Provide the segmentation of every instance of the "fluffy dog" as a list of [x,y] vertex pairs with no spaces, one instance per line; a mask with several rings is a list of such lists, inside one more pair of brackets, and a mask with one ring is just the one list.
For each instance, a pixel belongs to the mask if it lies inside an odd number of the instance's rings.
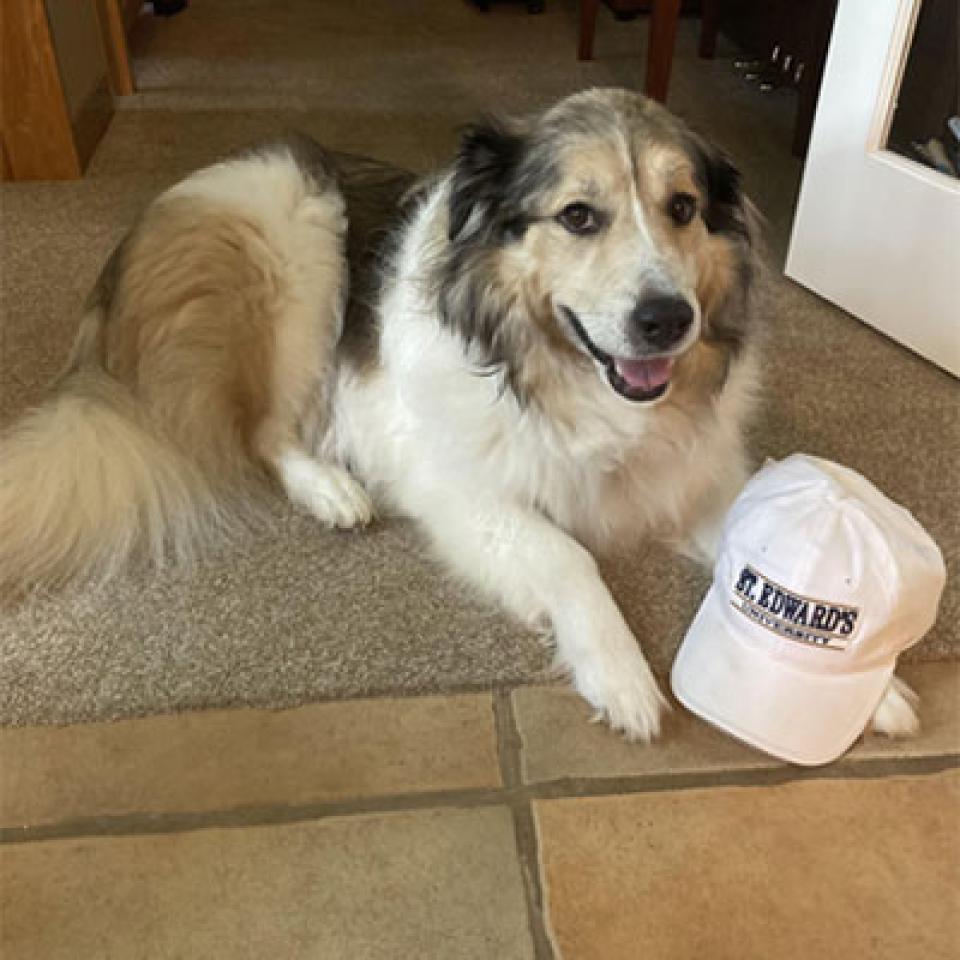
[[[189,555],[243,506],[235,497],[269,473],[294,502],[327,524],[348,527],[370,521],[374,506],[417,518],[448,564],[528,624],[548,626],[575,687],[615,729],[642,740],[656,735],[664,702],[640,649],[597,570],[592,551],[654,534],[709,562],[723,515],[747,475],[740,433],[755,382],[754,297],[758,267],[756,221],[731,162],[660,106],[625,90],[595,90],[575,95],[527,122],[485,122],[467,130],[453,166],[422,183],[374,162],[329,154],[304,137],[268,147],[198,172],[157,198],[112,256],[88,304],[67,373],[50,401],[13,426],[0,449],[0,588],[11,594],[72,579],[109,577],[134,553]],[[916,724],[911,705],[893,687],[877,716],[890,733]]]

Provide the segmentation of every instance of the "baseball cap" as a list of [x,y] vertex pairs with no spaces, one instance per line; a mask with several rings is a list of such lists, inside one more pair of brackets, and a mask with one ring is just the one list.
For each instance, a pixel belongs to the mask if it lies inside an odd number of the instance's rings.
[[827,763],[843,754],[863,731],[886,690],[900,652],[919,641],[934,623],[946,575],[940,550],[916,519],[852,469],[799,453],[779,462],[769,462],[747,483],[725,519],[713,583],[678,652],[670,677],[674,693],[684,706],[733,736],[780,758],[805,766]]

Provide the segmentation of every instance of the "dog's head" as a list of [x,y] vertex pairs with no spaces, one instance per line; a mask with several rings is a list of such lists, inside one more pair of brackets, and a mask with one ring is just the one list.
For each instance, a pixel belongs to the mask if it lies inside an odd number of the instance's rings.
[[754,261],[752,217],[735,169],[721,153],[654,102],[623,90],[593,90],[569,98],[527,124],[487,122],[466,131],[450,183],[448,215],[449,254],[441,278],[441,300],[446,321],[486,350],[490,362],[504,366],[511,381],[519,380],[525,350],[538,340],[591,359],[618,395],[635,402],[652,402],[667,394],[676,368],[698,343],[709,342],[735,352],[744,334],[745,303]]

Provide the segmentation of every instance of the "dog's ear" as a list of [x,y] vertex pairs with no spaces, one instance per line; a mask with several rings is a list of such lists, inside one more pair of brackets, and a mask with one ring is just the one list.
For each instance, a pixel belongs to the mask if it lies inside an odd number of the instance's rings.
[[740,174],[729,158],[718,148],[694,134],[692,145],[692,157],[706,200],[702,216],[709,233],[724,236],[733,254],[736,282],[727,283],[716,290],[705,313],[704,339],[724,347],[734,355],[742,348],[753,313],[750,303],[757,275],[762,268],[762,248],[759,213],[742,191]]
[[742,190],[740,172],[724,152],[696,134],[693,138],[693,149],[696,166],[707,196],[707,205],[702,214],[708,231],[734,233],[750,240],[746,203]]
[[467,127],[463,134],[455,165],[449,203],[449,238],[453,243],[489,229],[497,218],[498,209],[508,200],[511,185],[523,152],[523,137],[500,122],[492,119]]

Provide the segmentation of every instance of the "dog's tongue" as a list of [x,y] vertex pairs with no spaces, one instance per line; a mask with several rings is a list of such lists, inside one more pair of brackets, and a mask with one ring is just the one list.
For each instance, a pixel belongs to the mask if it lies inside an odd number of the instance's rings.
[[629,386],[647,391],[654,390],[669,382],[672,370],[673,362],[670,358],[641,358],[637,359],[615,358],[614,363],[616,371]]

